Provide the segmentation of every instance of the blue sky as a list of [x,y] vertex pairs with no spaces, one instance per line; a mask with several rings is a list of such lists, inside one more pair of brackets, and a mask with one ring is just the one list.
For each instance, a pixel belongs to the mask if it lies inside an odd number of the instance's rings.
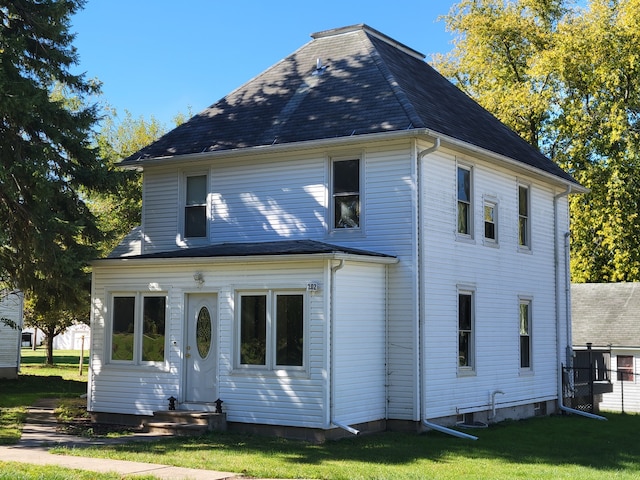
[[452,37],[438,17],[447,13],[455,2],[448,0],[381,1],[319,0],[315,1],[263,0],[88,0],[84,9],[73,17],[71,30],[76,33],[75,45],[80,58],[77,68],[91,78],[97,78],[103,82],[103,101],[115,108],[121,117],[127,109],[135,117],[156,118],[168,127],[172,126],[172,118],[179,112],[187,113],[188,106],[196,114],[311,40],[310,33],[355,24],[364,23],[426,55],[428,61],[433,53],[445,53],[452,49]]

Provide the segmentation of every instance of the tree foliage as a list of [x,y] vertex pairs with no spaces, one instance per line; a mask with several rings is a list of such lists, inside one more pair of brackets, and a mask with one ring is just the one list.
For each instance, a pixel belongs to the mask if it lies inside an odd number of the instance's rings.
[[77,62],[77,54],[72,44],[74,36],[69,32],[70,17],[83,6],[83,0],[0,0],[0,222],[0,278],[4,283],[20,289],[29,299],[34,317],[78,316],[73,313],[82,310],[88,318],[89,281],[86,265],[96,254],[95,244],[102,238],[95,217],[85,203],[82,192],[108,189],[111,185],[109,172],[92,147],[92,129],[98,118],[97,106],[89,104],[88,99],[99,91],[100,85],[70,71]]
[[589,0],[583,8],[574,2],[559,0],[465,0],[455,5],[445,18],[448,28],[458,36],[455,46],[450,54],[436,58],[436,66],[464,90],[533,145],[539,148],[591,190],[589,194],[572,196],[570,202],[571,220],[572,280],[580,282],[639,281],[640,277],[639,163],[640,99],[640,0]]

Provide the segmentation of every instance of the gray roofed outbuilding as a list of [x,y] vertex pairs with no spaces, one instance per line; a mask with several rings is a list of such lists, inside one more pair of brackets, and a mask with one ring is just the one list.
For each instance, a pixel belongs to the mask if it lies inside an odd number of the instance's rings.
[[465,94],[425,62],[422,54],[365,25],[355,25],[312,34],[313,40],[175,129],[123,161],[121,166],[136,167],[150,159],[269,146],[398,131],[428,130],[511,159],[557,177],[563,181],[579,186],[572,177]]
[[571,290],[573,345],[584,345],[589,342],[596,346],[640,347],[640,283],[587,283],[571,285]]

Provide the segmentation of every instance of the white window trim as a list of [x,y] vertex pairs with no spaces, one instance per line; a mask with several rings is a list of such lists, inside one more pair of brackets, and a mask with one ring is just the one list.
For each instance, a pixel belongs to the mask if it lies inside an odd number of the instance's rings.
[[[202,170],[188,170],[182,171],[180,175],[179,194],[179,201],[177,243],[181,246],[189,246],[206,244],[210,241],[211,218],[211,176],[209,170],[204,169]],[[207,191],[205,201],[206,235],[203,237],[185,237],[186,220],[185,217],[187,186],[187,177],[198,176],[206,176]]]
[[[456,324],[456,359],[457,373],[458,377],[475,376],[477,367],[476,330],[476,291],[475,287],[467,285],[458,285],[456,291],[456,316],[455,320]],[[469,366],[460,366],[459,357],[460,353],[459,348],[459,337],[460,333],[459,322],[459,308],[460,304],[459,299],[460,295],[471,295],[471,320],[470,353],[471,361]]]
[[[499,247],[499,204],[498,200],[494,197],[488,196],[484,196],[483,199],[482,220],[483,225],[482,233],[483,231],[483,244],[490,247]],[[493,239],[486,237],[485,232],[485,224],[484,209],[488,206],[492,206],[494,210],[494,226],[495,238]]]
[[[533,296],[521,296],[518,297],[517,324],[517,331],[518,367],[521,375],[533,374],[534,368],[534,350],[533,327]],[[529,367],[521,367],[521,346],[520,341],[521,337],[520,332],[520,307],[523,303],[529,306],[528,310],[529,320],[528,324],[529,328],[528,330],[529,344]]]
[[[338,155],[330,156],[328,162],[328,189],[327,208],[328,210],[326,218],[328,219],[327,227],[329,236],[334,237],[343,237],[364,236],[365,228],[365,162],[363,153],[355,153],[350,155]],[[344,161],[349,160],[359,160],[359,193],[360,205],[359,226],[352,228],[335,228],[335,209],[333,189],[334,180],[333,171],[333,166],[335,162]]]
[[[463,162],[456,160],[455,177],[455,225],[454,229],[457,240],[470,242],[474,242],[475,236],[475,219],[474,184],[475,182],[474,175],[475,166],[469,163]],[[464,169],[468,171],[470,180],[469,197],[469,217],[468,221],[469,225],[469,233],[461,233],[458,228],[459,222],[459,213],[458,204],[459,200],[458,195],[458,169]]]
[[[517,215],[516,232],[517,230],[516,240],[518,251],[524,253],[531,253],[532,249],[532,189],[531,184],[520,181],[518,180],[516,190],[516,211]],[[520,212],[519,207],[520,189],[522,187],[527,189],[527,204],[528,208],[527,217],[527,225],[526,229],[527,245],[521,245],[519,240],[520,230]]]
[[[170,320],[169,292],[165,291],[131,290],[119,290],[115,289],[109,291],[106,296],[107,308],[105,326],[105,340],[104,345],[105,349],[104,356],[106,364],[113,366],[142,367],[146,368],[151,367],[168,371],[169,367],[169,360],[170,344],[168,332],[168,327]],[[164,360],[160,362],[156,361],[142,361],[143,297],[161,297],[165,298],[165,328],[164,351]],[[113,341],[113,303],[115,297],[127,297],[135,299],[134,322],[134,333],[133,356],[133,360],[114,360],[111,358]]]
[[[306,290],[296,287],[290,288],[276,288],[238,289],[235,293],[235,334],[233,350],[233,363],[234,367],[233,374],[268,375],[308,376],[309,361],[308,357],[309,339],[309,296]],[[276,365],[276,358],[275,354],[277,337],[276,332],[276,296],[283,294],[294,294],[303,296],[303,366],[290,366]],[[241,345],[241,296],[262,295],[266,296],[266,340],[265,365],[249,365],[240,363]]]

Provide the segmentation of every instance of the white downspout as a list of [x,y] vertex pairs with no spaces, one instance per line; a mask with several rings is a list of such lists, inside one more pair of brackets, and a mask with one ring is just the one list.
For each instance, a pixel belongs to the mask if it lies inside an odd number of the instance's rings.
[[423,183],[421,163],[424,157],[435,152],[440,148],[441,142],[440,137],[436,137],[434,144],[430,147],[418,152],[417,159],[417,167],[418,171],[417,180],[417,206],[418,230],[418,237],[417,241],[418,249],[418,286],[417,291],[419,306],[419,313],[418,328],[419,332],[418,339],[419,343],[417,367],[419,372],[419,403],[421,424],[426,427],[440,432],[461,438],[473,440],[477,440],[478,437],[430,422],[424,418],[425,388],[424,374],[422,364],[424,357],[423,347],[424,343],[424,307],[422,293],[424,290],[424,280],[423,263],[421,255],[424,235],[421,213],[421,190]]
[[335,400],[334,379],[335,350],[334,345],[334,334],[335,306],[334,297],[336,289],[335,286],[335,276],[336,272],[344,267],[345,259],[340,259],[338,264],[331,266],[330,311],[330,357],[329,379],[330,397],[329,414],[330,424],[343,429],[357,436],[360,432],[356,429],[336,421],[333,418],[333,408]]
[[[564,405],[563,400],[562,363],[563,349],[561,343],[560,306],[560,302],[561,284],[559,276],[560,262],[559,258],[558,225],[558,200],[563,197],[567,196],[571,193],[572,189],[571,185],[567,185],[567,189],[559,194],[555,195],[553,199],[554,215],[554,248],[555,270],[556,302],[555,301],[556,315],[556,336],[558,369],[557,384],[558,399],[557,400],[559,410],[562,411],[579,415],[598,420],[607,420],[606,417],[601,416],[568,407]],[[570,275],[568,262],[569,248],[569,232],[565,232],[563,239],[564,257],[564,277],[565,317],[567,341],[566,350],[566,359],[569,360],[571,356],[571,343],[570,284]]]

